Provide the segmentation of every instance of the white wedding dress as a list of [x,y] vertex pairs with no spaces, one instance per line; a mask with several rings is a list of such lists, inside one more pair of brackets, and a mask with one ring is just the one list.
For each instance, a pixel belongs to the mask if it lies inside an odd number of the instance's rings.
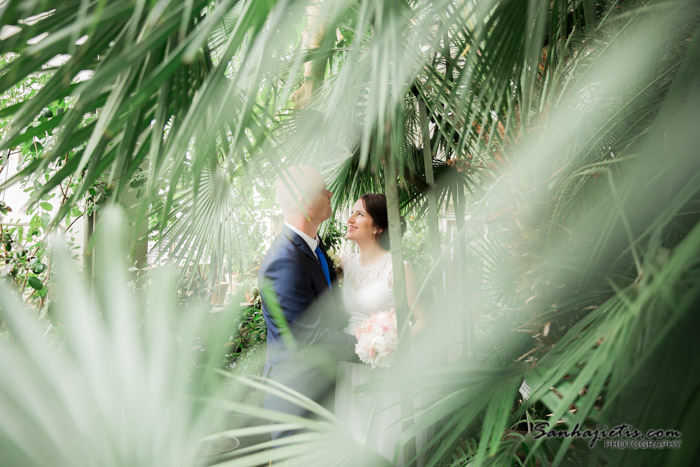
[[345,309],[349,316],[349,322],[345,332],[354,336],[355,329],[373,313],[381,311],[387,311],[394,308],[392,261],[391,254],[387,251],[379,260],[367,266],[363,266],[360,261],[360,257],[358,253],[353,254],[343,257],[342,261],[343,277],[342,298]]
[[[370,365],[345,362],[341,362],[338,369],[338,379],[336,389],[335,412],[357,441],[368,446],[387,459],[393,460],[397,440],[401,432],[399,394],[395,391],[358,391],[358,386],[372,382],[382,384],[389,369],[383,368],[372,369]],[[344,332],[354,335],[355,329],[373,313],[394,309],[392,261],[389,252],[371,265],[363,266],[358,253],[345,256],[342,261],[343,281],[341,294],[346,311],[349,315],[349,323]],[[402,464],[400,455],[397,464]]]

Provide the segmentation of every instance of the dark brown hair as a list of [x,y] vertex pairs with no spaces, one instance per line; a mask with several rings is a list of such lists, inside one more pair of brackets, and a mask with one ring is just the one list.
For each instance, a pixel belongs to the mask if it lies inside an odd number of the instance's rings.
[[[382,230],[376,235],[376,239],[382,248],[388,251],[390,247],[389,238],[389,231],[386,196],[384,194],[370,193],[361,196],[362,203],[366,211],[373,221],[374,226]],[[404,227],[404,223],[402,218],[402,234]]]

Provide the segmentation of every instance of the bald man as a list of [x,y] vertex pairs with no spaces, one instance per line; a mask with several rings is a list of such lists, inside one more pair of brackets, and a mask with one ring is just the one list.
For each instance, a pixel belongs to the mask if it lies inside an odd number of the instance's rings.
[[[354,360],[354,338],[342,332],[347,322],[332,296],[336,277],[334,269],[317,235],[319,225],[331,216],[330,192],[318,170],[310,166],[299,166],[286,169],[276,182],[277,200],[285,219],[283,231],[277,236],[262,262],[258,277],[262,300],[262,310],[267,326],[267,351],[264,376],[281,383],[328,407],[334,389],[338,360]],[[310,416],[306,410],[292,403],[268,394],[263,402],[266,408],[302,416]],[[292,431],[273,432],[273,439],[289,435]]]

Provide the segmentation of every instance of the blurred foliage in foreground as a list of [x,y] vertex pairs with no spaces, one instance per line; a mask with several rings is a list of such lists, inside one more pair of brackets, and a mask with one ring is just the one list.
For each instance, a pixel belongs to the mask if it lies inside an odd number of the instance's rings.
[[[47,82],[36,92],[1,110],[0,118],[13,117],[0,149],[9,150],[41,139],[43,148],[15,179],[50,172],[32,196],[36,202],[73,177],[76,182],[55,218],[60,221],[99,181],[117,201],[139,175],[143,193],[134,219],[150,219],[149,231],[175,262],[208,266],[210,278],[236,262],[244,272],[260,249],[271,200],[269,188],[280,163],[312,162],[329,174],[338,208],[367,191],[383,191],[386,162],[396,163],[402,206],[428,216],[438,209],[429,199],[431,170],[437,200],[454,209],[456,233],[433,250],[424,288],[444,273],[445,289],[425,305],[432,324],[374,390],[401,392],[411,403],[400,444],[417,442],[418,456],[404,462],[434,465],[526,464],[695,465],[700,411],[697,338],[700,273],[700,175],[698,6],[693,1],[561,1],[425,2],[327,1],[310,15],[304,2],[256,1],[61,2],[51,11],[46,2],[7,1],[0,8],[0,23],[19,29],[0,43],[0,53],[14,55],[0,73],[2,93],[33,73],[47,73]],[[51,322],[37,320],[2,291],[3,321],[12,333],[2,342],[0,396],[0,460],[3,465],[257,465],[280,459],[291,465],[369,465],[387,462],[353,439],[331,413],[285,388],[264,386],[244,369],[218,374],[234,324],[215,322],[236,313],[211,315],[196,307],[178,314],[175,285],[155,272],[149,294],[130,293],[123,258],[132,247],[117,226],[126,223],[113,213],[104,215],[106,246],[96,253],[95,295],[86,292],[60,252],[55,253],[56,310]],[[537,437],[539,421],[559,430],[629,425],[641,429],[676,430],[682,434],[681,449],[613,449],[578,438]],[[258,408],[259,391],[280,392],[317,415],[317,419],[300,419]],[[309,16],[327,21],[320,43],[310,51],[299,46],[299,31]],[[264,440],[275,424],[306,429],[274,450]],[[234,439],[243,444],[229,454],[215,457],[204,440]],[[313,99],[298,108],[290,104],[292,91],[314,82]],[[67,111],[47,117],[43,109],[69,96]],[[321,76],[306,76],[304,64],[319,65]],[[46,65],[57,53],[71,56],[60,65]],[[528,398],[517,395],[524,380],[532,388]],[[74,79],[83,69],[95,73],[86,81]]]

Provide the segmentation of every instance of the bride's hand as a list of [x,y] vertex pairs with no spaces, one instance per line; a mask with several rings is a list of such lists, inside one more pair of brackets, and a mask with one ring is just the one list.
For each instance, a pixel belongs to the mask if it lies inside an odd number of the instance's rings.
[[421,333],[421,332],[425,326],[425,320],[418,318],[413,324],[410,328],[410,336],[415,336]]

